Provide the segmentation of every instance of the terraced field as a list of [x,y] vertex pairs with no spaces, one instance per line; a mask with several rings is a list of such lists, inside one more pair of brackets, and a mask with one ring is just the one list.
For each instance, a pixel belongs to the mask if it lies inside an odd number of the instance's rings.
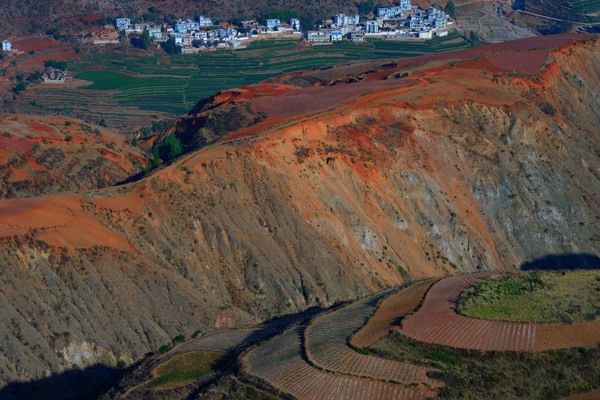
[[389,333],[397,323],[398,319],[414,311],[418,306],[422,300],[427,290],[434,284],[435,280],[430,280],[421,282],[415,284],[390,296],[381,303],[374,316],[370,318],[366,325],[351,337],[350,343],[354,346],[360,348],[364,348],[369,347]]
[[230,329],[218,331],[189,340],[173,348],[164,358],[171,358],[178,354],[191,351],[213,351],[228,352],[242,348],[242,347],[251,345],[273,336],[292,325],[298,323],[305,323],[320,312],[323,311],[317,307],[303,312],[287,316],[273,320],[252,328],[238,329]]
[[427,369],[410,363],[390,361],[356,352],[348,346],[349,337],[362,326],[367,318],[374,313],[375,309],[380,301],[391,293],[387,291],[354,303],[339,310],[316,317],[306,330],[305,336],[307,357],[313,364],[325,370],[358,376],[362,376],[405,384],[419,385],[424,388],[440,386],[440,382],[435,381],[427,377]]
[[325,400],[344,399],[375,399],[379,400],[392,399],[424,399],[432,395],[432,393],[387,382],[379,381],[352,376],[325,372],[313,367],[301,357],[303,353],[302,340],[303,328],[295,327],[272,339],[254,349],[244,358],[243,362],[246,372],[265,381],[278,390],[292,395],[299,400],[308,399],[321,399]]
[[[179,354],[192,351],[215,351],[228,352],[255,344],[253,349],[242,355],[240,362],[242,377],[252,376],[276,391],[300,399],[429,399],[448,388],[444,383],[428,376],[429,367],[408,362],[385,359],[353,350],[349,344],[363,348],[371,345],[386,335],[399,318],[404,318],[400,333],[419,341],[467,349],[506,351],[537,351],[563,347],[591,345],[600,340],[600,321],[580,325],[569,331],[564,331],[558,326],[487,321],[463,317],[457,314],[454,309],[458,295],[478,281],[494,274],[486,272],[420,282],[401,290],[393,289],[384,291],[325,313],[316,309],[297,315],[270,322],[256,328],[221,331],[180,344],[159,361],[164,362]],[[432,357],[436,354],[443,359],[452,361],[453,354],[429,348],[426,357]]]
[[[19,96],[11,106],[14,112],[47,113],[57,113],[76,116],[95,122],[103,118],[107,125],[129,131],[145,126],[149,126],[153,120],[172,119],[189,111],[198,101],[224,89],[252,84],[280,74],[336,64],[355,60],[411,57],[436,52],[466,48],[468,44],[456,33],[452,33],[447,37],[424,41],[399,42],[374,39],[364,43],[343,42],[327,46],[301,46],[297,40],[266,40],[254,42],[246,49],[232,51],[222,50],[193,55],[168,56],[161,54],[137,56],[111,53],[91,55],[69,63],[69,69],[77,78],[91,82],[89,86],[81,86],[75,93],[69,87],[40,85],[33,95]],[[98,99],[99,95],[103,101],[95,103],[86,116],[87,99]]]
[[558,324],[540,324],[490,321],[465,317],[456,313],[455,305],[461,293],[478,280],[490,276],[490,272],[446,278],[434,285],[428,293],[422,307],[414,314],[403,320],[399,332],[413,339],[429,343],[440,344],[452,347],[485,351],[541,351],[578,346],[589,346],[600,342],[600,320],[567,326]]

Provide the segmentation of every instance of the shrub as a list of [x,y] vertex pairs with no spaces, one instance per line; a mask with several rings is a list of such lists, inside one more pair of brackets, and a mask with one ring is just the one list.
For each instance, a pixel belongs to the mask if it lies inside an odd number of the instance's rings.
[[67,62],[65,61],[59,61],[51,59],[48,59],[44,64],[45,67],[52,67],[58,69],[63,70],[63,71],[67,69]]
[[170,350],[171,349],[171,345],[167,344],[163,344],[165,345],[160,346],[158,350],[159,355],[160,354],[164,354]]
[[22,92],[26,89],[26,84],[23,82],[18,82],[16,86],[13,89],[13,93],[16,95],[20,94]]
[[183,334],[179,334],[181,335],[178,335],[172,339],[173,344],[180,343],[184,342],[185,340],[185,336]]
[[545,113],[552,116],[556,114],[557,110],[552,104],[548,102],[544,102],[540,107],[541,110]]

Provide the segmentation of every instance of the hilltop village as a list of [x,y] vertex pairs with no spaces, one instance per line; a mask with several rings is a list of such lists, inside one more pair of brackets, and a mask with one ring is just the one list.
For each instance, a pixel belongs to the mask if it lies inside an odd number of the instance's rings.
[[[440,8],[434,7],[424,10],[412,5],[410,0],[401,0],[398,5],[377,8],[373,19],[360,19],[359,15],[338,14],[320,24],[316,30],[305,30],[299,18],[291,18],[286,21],[277,18],[241,21],[237,24],[225,23],[218,23],[209,17],[201,16],[195,19],[178,19],[171,24],[135,23],[129,18],[117,18],[114,24],[116,31],[122,36],[139,37],[140,45],[146,47],[152,44],[164,48],[166,52],[188,54],[218,48],[243,48],[250,41],[267,37],[302,37],[312,44],[329,44],[344,40],[359,42],[365,41],[369,37],[375,37],[391,39],[431,39],[435,36],[448,36],[448,30],[453,23],[452,19]],[[97,40],[94,44],[103,44],[113,42]]]

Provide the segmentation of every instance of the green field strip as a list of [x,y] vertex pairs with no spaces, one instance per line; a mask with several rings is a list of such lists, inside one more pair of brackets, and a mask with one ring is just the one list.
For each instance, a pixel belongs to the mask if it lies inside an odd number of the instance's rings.
[[[68,106],[75,107],[83,103],[77,99],[85,96],[94,97],[94,93],[105,93],[110,96],[119,104],[129,107],[137,107],[141,110],[159,111],[176,114],[186,113],[196,102],[221,90],[253,84],[280,74],[329,66],[345,62],[360,60],[389,59],[418,56],[432,52],[463,49],[469,44],[454,32],[445,37],[423,42],[395,41],[376,39],[363,43],[341,42],[326,46],[300,47],[297,40],[264,40],[251,43],[246,49],[213,51],[192,55],[158,55],[138,57],[120,54],[100,54],[88,56],[71,64],[70,69],[75,72],[77,78],[93,82],[88,86],[78,89],[76,97],[71,93],[59,98]],[[162,62],[168,56],[169,63]]]

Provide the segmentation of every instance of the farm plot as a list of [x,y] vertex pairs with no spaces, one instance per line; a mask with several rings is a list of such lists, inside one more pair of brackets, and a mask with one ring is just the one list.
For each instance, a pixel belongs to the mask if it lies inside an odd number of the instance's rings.
[[455,308],[456,302],[461,293],[478,280],[490,276],[489,272],[469,275],[450,277],[435,284],[429,292],[421,308],[414,314],[404,320],[398,330],[403,334],[413,339],[429,343],[440,344],[452,347],[488,351],[541,351],[566,347],[592,345],[600,341],[600,321],[567,326],[556,324],[541,324],[489,321],[465,317],[457,314]]
[[469,318],[458,315],[455,311],[455,304],[461,292],[465,290],[476,281],[491,275],[487,273],[481,273],[472,275],[449,277],[435,284],[429,292],[422,306],[417,313],[405,319],[400,330],[405,335],[417,340],[460,348],[470,348],[480,350],[512,351],[533,350],[535,344],[536,328],[533,324],[509,323],[501,323]]
[[[79,78],[93,83],[89,86],[78,88],[76,95],[67,86],[55,86],[39,91],[34,98],[22,94],[11,105],[15,112],[50,113],[60,108],[65,114],[96,122],[103,118],[108,126],[130,131],[151,125],[152,121],[170,119],[187,112],[200,100],[213,95],[219,91],[256,83],[280,74],[320,67],[328,67],[336,64],[355,60],[410,57],[438,51],[467,47],[468,43],[455,33],[445,38],[434,39],[428,42],[408,42],[375,40],[360,44],[347,42],[339,43],[329,46],[303,46],[296,40],[267,40],[254,42],[246,49],[231,51],[213,51],[196,55],[138,55],[111,53],[91,55],[69,62],[69,70]],[[102,101],[96,102],[90,107],[80,105],[98,97],[102,96]]]
[[307,399],[322,399],[326,400],[343,399],[424,399],[434,394],[432,393],[391,383],[344,375],[325,372],[317,369],[308,364],[302,357],[302,327],[295,327],[253,349],[242,361],[246,372],[267,382],[276,389],[292,395],[300,400]]
[[262,324],[253,328],[231,329],[213,332],[182,343],[175,347],[168,353],[164,356],[170,358],[181,353],[193,351],[212,351],[229,352],[245,346],[251,345],[266,339],[277,334],[291,325],[300,322],[305,322],[323,310],[318,308],[314,308],[303,312],[282,317]]
[[93,123],[98,123],[103,120],[108,126],[117,128],[124,133],[133,132],[136,127],[148,125],[149,121],[171,118],[171,114],[161,111],[155,111],[150,117],[147,111],[141,109],[135,105],[122,105],[115,99],[116,91],[93,91],[77,87],[71,87],[67,86],[59,88],[49,85],[36,85],[21,94],[16,102],[11,103],[8,112],[41,115],[49,114],[71,116]]
[[145,110],[162,111],[174,114],[181,114],[186,112],[189,108],[184,98],[184,89],[188,82],[188,77],[170,76],[172,77],[161,76],[154,76],[132,75],[109,71],[94,71],[78,74],[76,78],[92,82],[92,84],[83,88],[90,90],[118,90],[114,97],[120,104],[128,106],[142,105]]
[[374,316],[370,318],[366,325],[351,337],[350,343],[355,346],[361,348],[369,347],[380,339],[388,334],[398,319],[414,311],[418,306],[426,292],[433,284],[434,280],[425,281],[417,283],[397,293],[392,295],[383,301],[377,310]]
[[364,324],[365,319],[371,316],[380,300],[389,295],[391,291],[386,291],[354,303],[336,311],[315,318],[306,330],[305,337],[307,358],[318,367],[330,371],[407,384],[421,385],[421,387],[432,387],[441,386],[440,382],[428,378],[426,374],[427,368],[404,362],[396,362],[358,353],[351,349],[347,343],[350,336]]

